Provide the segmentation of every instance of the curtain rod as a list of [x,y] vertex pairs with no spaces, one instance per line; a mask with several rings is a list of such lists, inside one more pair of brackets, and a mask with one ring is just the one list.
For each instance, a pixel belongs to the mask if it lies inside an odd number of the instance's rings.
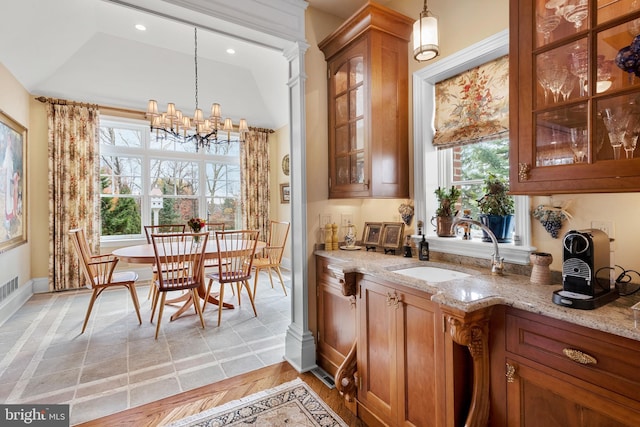
[[[40,96],[35,99],[43,103],[48,103],[62,105],[70,105],[81,106],[91,108],[96,108],[108,111],[108,113],[115,113],[117,112],[137,115],[142,119],[146,119],[145,113],[139,110],[129,109],[117,107],[113,107],[100,105],[67,100],[63,99]],[[258,132],[271,133],[276,132],[272,129],[253,127],[249,127],[249,130]]]

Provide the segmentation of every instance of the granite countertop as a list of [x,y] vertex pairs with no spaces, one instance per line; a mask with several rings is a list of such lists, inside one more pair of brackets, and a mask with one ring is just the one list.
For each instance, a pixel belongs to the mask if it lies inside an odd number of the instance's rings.
[[[416,258],[407,258],[362,250],[357,251],[333,251],[317,250],[315,254],[332,260],[328,267],[346,273],[353,272],[367,274],[408,287],[424,291],[432,295],[431,299],[439,304],[470,312],[493,305],[505,305],[583,326],[640,341],[640,329],[635,328],[631,306],[640,301],[640,295],[622,297],[601,307],[591,310],[581,310],[560,306],[552,302],[552,292],[562,288],[561,282],[544,285],[531,284],[529,276],[507,272],[504,276],[493,276],[490,271],[490,261],[486,259],[486,268],[438,261],[421,261]],[[413,278],[393,271],[397,269],[425,266],[445,268],[471,274],[470,276],[442,282],[431,282],[427,279]]]

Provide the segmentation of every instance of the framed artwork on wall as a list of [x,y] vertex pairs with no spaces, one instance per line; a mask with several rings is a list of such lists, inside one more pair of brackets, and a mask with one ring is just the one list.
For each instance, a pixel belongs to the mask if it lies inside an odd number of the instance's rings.
[[289,183],[281,183],[280,186],[280,199],[282,204],[285,204],[290,203],[290,187]]
[[26,153],[27,129],[0,110],[0,205],[2,209],[2,224],[0,228],[0,253],[27,242],[27,229],[26,202],[27,198],[26,173]]

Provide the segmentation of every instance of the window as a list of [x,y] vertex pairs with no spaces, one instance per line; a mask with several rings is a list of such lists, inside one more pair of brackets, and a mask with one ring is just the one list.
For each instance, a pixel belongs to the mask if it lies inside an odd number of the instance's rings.
[[209,150],[205,149],[196,150],[194,142],[181,143],[150,131],[147,122],[101,117],[100,133],[101,233],[104,240],[143,237],[143,224],[186,223],[190,217],[199,216],[211,222],[225,222],[228,229],[233,229],[241,227],[240,191],[239,142],[212,145]]
[[[426,224],[434,214],[436,208],[435,189],[439,186],[447,187],[458,184],[466,191],[462,203],[467,205],[471,209],[476,209],[474,193],[480,194],[485,168],[490,166],[493,173],[502,170],[508,179],[508,159],[503,154],[508,151],[508,135],[498,139],[454,148],[436,150],[431,143],[434,138],[434,115],[435,85],[439,82],[492,60],[508,54],[508,31],[504,31],[441,60],[414,73],[414,186],[416,218],[420,219],[425,218]],[[515,200],[516,210],[515,218],[516,228],[513,244],[500,244],[500,255],[510,262],[525,264],[529,262],[530,227],[529,200],[524,196],[516,196]],[[477,239],[466,241],[428,236],[432,250],[469,256],[489,258],[493,252],[492,245],[484,244]],[[461,169],[459,160],[472,158],[472,168]],[[486,158],[489,153],[496,157],[490,162],[478,162],[478,157],[482,156]],[[431,227],[424,228],[429,236]],[[491,163],[499,159],[499,163]]]

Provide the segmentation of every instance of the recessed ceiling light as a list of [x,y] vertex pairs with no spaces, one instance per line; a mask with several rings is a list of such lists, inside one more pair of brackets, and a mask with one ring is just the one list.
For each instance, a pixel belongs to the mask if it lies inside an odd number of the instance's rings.
[[146,31],[146,27],[144,25],[140,24],[136,24],[135,27],[137,30],[142,31]]
[[229,54],[232,55],[236,53],[234,49],[233,48],[229,48],[225,51]]

